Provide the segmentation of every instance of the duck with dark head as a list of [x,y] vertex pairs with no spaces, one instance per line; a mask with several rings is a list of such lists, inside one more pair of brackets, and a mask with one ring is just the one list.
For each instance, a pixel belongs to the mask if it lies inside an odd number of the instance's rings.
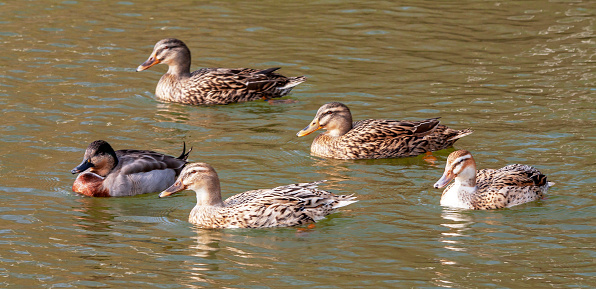
[[93,197],[104,197],[129,196],[162,191],[172,185],[181,171],[187,163],[187,159],[192,148],[187,152],[184,144],[182,153],[179,157],[175,157],[147,150],[133,150],[129,149],[114,151],[108,142],[101,140],[96,140],[90,144],[86,150],[81,164],[70,171],[74,174],[79,173],[73,185],[73,192]]

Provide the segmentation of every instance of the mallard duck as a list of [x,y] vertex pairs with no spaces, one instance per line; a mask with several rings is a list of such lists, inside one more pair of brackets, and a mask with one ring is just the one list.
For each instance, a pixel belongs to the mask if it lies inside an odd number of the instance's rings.
[[187,152],[184,144],[182,154],[178,158],[147,150],[130,150],[130,149],[114,151],[107,141],[97,140],[89,145],[84,154],[83,162],[72,170],[71,174],[79,173],[73,185],[72,190],[77,193],[93,197],[106,197],[129,196],[146,193],[159,192],[173,184],[182,169],[186,165],[188,156],[192,148]]
[[168,71],[161,77],[156,89],[156,97],[160,100],[194,105],[209,104],[225,104],[262,99],[268,99],[281,97],[287,95],[293,87],[305,81],[306,77],[302,76],[289,78],[273,72],[281,68],[272,68],[261,70],[246,68],[229,69],[225,68],[203,68],[190,73],[191,56],[190,51],[183,41],[168,37],[157,42],[148,60],[138,67],[137,71],[145,70],[156,64],[163,63],[169,66]]
[[554,183],[547,181],[547,177],[536,169],[530,166],[518,164],[509,165],[497,170],[489,169],[476,170],[476,163],[470,152],[462,149],[451,153],[448,157],[444,173],[440,179],[434,184],[434,188],[443,188],[455,178],[455,183],[448,186],[443,192],[440,203],[443,206],[480,210],[506,208],[540,199]]
[[355,198],[351,195],[336,195],[329,192],[317,189],[318,182],[293,184],[269,189],[253,190],[238,194],[222,201],[219,178],[213,167],[205,163],[192,163],[185,167],[174,184],[158,196],[163,197],[188,189],[196,191],[197,203],[189,215],[189,222],[204,228],[254,228],[292,226],[318,221],[334,211],[334,209],[356,202]]
[[438,118],[433,118],[420,121],[403,121],[380,119],[369,119],[353,122],[351,112],[347,106],[338,102],[331,102],[320,107],[313,121],[305,128],[297,133],[298,137],[307,135],[319,129],[323,128],[328,131],[315,137],[311,146],[311,153],[316,156],[337,159],[373,159],[415,156],[427,152],[444,149],[452,145],[458,139],[472,133],[471,129],[455,130],[439,124]]

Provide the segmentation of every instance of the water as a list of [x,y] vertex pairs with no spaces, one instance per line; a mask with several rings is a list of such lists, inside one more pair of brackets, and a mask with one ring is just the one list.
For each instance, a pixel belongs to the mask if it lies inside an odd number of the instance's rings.
[[[9,1],[0,4],[1,25],[0,126],[0,284],[7,287],[30,288],[86,287],[187,288],[215,287],[244,288],[314,287],[319,288],[373,287],[534,288],[595,287],[595,139],[594,8],[589,1],[446,2],[424,1],[350,3],[337,1],[295,2],[261,1],[256,3],[99,1]],[[326,179],[325,189],[338,193],[355,193],[361,199],[313,227],[248,230],[200,230],[185,222],[195,198],[190,191],[162,200],[153,195],[106,199],[85,198],[70,192],[74,176],[68,172],[81,161],[85,147],[95,139],[107,139],[115,149],[138,148],[179,155],[183,141],[195,147],[190,160],[210,163],[219,172],[225,197],[251,189]],[[322,103],[342,101],[350,107],[356,120],[368,118],[421,119],[440,116],[443,123],[457,129],[472,128],[475,133],[457,142],[455,148],[472,150],[480,168],[497,168],[515,162],[534,165],[556,183],[544,200],[508,209],[487,212],[457,211],[439,207],[440,192],[431,186],[441,176],[446,157],[453,149],[435,152],[435,165],[421,158],[351,161],[324,160],[308,154],[313,135],[297,139],[294,134],[308,124]],[[184,40],[193,52],[193,67],[280,67],[286,76],[307,75],[308,81],[295,88],[289,98],[298,102],[273,106],[261,101],[223,106],[194,107],[155,101],[153,94],[158,79],[167,68],[162,65],[137,74],[134,69],[147,58],[155,42],[168,36]]]

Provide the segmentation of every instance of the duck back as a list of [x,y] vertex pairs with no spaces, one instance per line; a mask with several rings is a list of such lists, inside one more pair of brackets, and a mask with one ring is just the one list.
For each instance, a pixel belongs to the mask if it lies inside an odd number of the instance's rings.
[[229,69],[227,68],[203,68],[191,73],[190,77],[184,78],[166,73],[161,78],[156,89],[156,95],[159,99],[172,102],[177,102],[194,105],[229,104],[229,103],[250,101],[260,99],[267,99],[283,97],[289,93],[293,87],[305,81],[306,77],[288,77],[272,72],[280,68],[261,70],[246,68]]
[[519,164],[512,164],[497,170],[491,169],[483,169],[478,171],[476,175],[477,179],[476,183],[477,189],[476,197],[473,202],[474,209],[493,209],[510,207],[537,200],[543,198],[550,185],[545,175],[533,167]]
[[380,119],[368,119],[355,122],[352,129],[342,136],[332,137],[326,134],[320,134],[314,140],[311,146],[311,152],[315,155],[323,157],[342,159],[373,159],[416,156],[427,152],[441,150],[451,146],[458,139],[471,133],[471,130],[455,130],[439,124],[439,119],[431,119],[420,121],[404,121]]
[[354,196],[342,195],[337,195],[316,188],[320,182],[287,185],[269,189],[254,190],[235,195],[225,200],[223,207],[207,206],[195,206],[190,215],[189,222],[208,228],[254,228],[288,226],[294,226],[318,221],[331,213],[337,208],[356,202]]

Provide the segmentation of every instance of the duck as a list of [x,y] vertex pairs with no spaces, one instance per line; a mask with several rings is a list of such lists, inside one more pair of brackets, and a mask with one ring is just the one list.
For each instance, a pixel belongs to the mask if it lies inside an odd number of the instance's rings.
[[232,196],[223,201],[221,193],[219,177],[214,168],[206,163],[191,163],[184,168],[174,184],[160,193],[159,197],[165,197],[184,190],[192,190],[196,192],[197,203],[190,213],[188,221],[201,228],[211,229],[226,228],[259,228],[295,226],[315,222],[322,219],[339,208],[353,203],[357,201],[353,195],[337,195],[317,188],[318,184],[325,181],[292,184],[268,189],[260,189],[248,191]]
[[414,121],[378,119],[367,119],[353,122],[350,110],[345,104],[338,102],[332,102],[324,105],[319,108],[313,121],[306,127],[297,133],[298,138],[304,136],[323,128],[328,131],[318,135],[313,141],[311,147],[311,154],[319,157],[335,159],[372,159],[406,157],[414,156],[451,147],[456,140],[473,133],[471,129],[455,130],[439,124],[439,118],[434,118],[418,121]]
[[167,38],[157,42],[149,58],[136,69],[137,73],[160,63],[168,64],[168,71],[162,76],[157,85],[155,93],[157,99],[168,102],[173,102],[191,105],[211,105],[250,101],[260,99],[268,100],[285,96],[297,85],[305,81],[306,76],[287,77],[274,72],[281,68],[277,67],[260,70],[248,68],[202,68],[190,73],[191,57],[190,50],[183,41],[173,38]]
[[187,159],[192,149],[186,152],[186,146],[184,142],[182,153],[179,157],[175,157],[147,150],[139,150],[127,149],[115,151],[107,141],[97,140],[89,144],[84,154],[83,160],[78,166],[71,170],[72,175],[79,173],[73,184],[72,190],[79,194],[91,197],[112,197],[131,196],[141,194],[159,192],[167,188],[175,182],[176,178],[187,163]]
[[497,170],[489,169],[476,170],[476,163],[471,153],[466,150],[458,150],[451,153],[448,157],[443,175],[433,186],[438,189],[445,187],[454,179],[456,180],[444,190],[439,205],[462,209],[485,210],[507,208],[541,199],[547,191],[555,183],[547,181],[547,177],[535,168],[527,165],[517,164],[508,165]]

